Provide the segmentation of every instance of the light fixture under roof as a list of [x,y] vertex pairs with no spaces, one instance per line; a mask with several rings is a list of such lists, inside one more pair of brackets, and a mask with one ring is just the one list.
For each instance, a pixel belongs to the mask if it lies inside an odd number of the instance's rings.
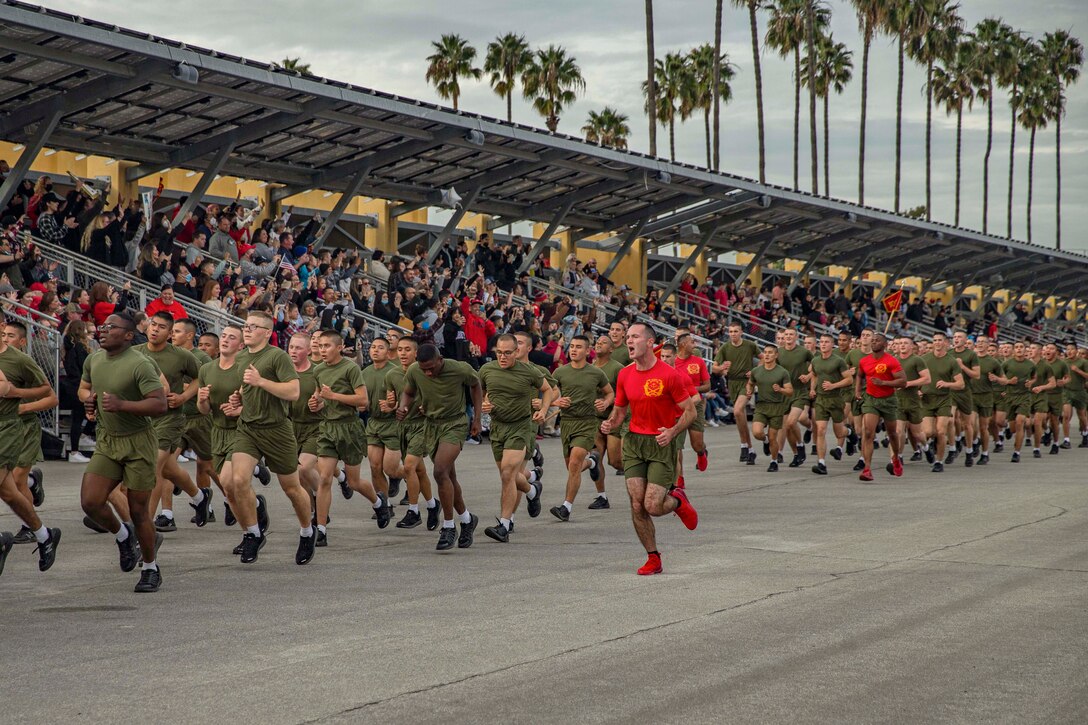
[[86,154],[80,153],[82,154],[77,154],[74,158],[75,161],[81,161],[87,158],[87,154]]
[[196,175],[198,173],[194,170],[190,170],[185,173],[186,178],[190,178]]
[[43,155],[47,157],[50,156],[54,155],[58,152],[57,151],[56,149],[49,149],[45,151]]

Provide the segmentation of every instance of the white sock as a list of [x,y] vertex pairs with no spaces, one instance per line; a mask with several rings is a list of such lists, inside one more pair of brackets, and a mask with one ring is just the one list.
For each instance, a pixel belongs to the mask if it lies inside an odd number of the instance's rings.
[[748,450],[749,448],[750,447],[746,444],[743,444],[742,442],[741,446],[742,450]]
[[372,504],[372,506],[375,510],[382,508],[382,498],[380,494],[379,494],[376,499]]
[[1036,452],[1040,451],[1041,450],[1037,447],[1036,447],[1032,450]]
[[252,534],[257,537],[260,538],[261,535],[260,530],[258,525],[254,525],[246,528],[246,532]]
[[1070,441],[1069,437],[1065,437],[1062,441],[1067,443],[1070,442]]
[[322,534],[327,534],[327,527],[324,525],[320,525],[319,523],[318,527],[318,531]]
[[151,562],[147,562],[142,565],[142,570],[158,570],[158,566],[156,560]]
[[835,449],[841,453],[842,451],[842,447],[841,445],[837,445]]
[[818,463],[821,465],[825,465],[826,467],[826,462],[824,458],[823,460],[822,458],[818,460]]
[[129,536],[129,532],[126,526],[122,525],[116,535],[116,540],[121,543],[127,540]]
[[589,465],[588,468],[593,470],[596,466],[596,462],[594,458],[592,457],[587,457],[586,460],[587,460]]
[[49,532],[43,523],[42,527],[33,532],[38,543],[45,543],[49,538]]
[[193,504],[196,505],[200,505],[204,498],[204,492],[198,488],[198,494],[194,497],[190,497]]
[[313,536],[314,532],[312,524],[304,528],[300,528],[300,536],[304,538],[309,538]]
[[597,494],[597,497],[603,499],[607,500],[608,497],[606,492],[601,492]]
[[573,507],[573,503],[569,501],[565,501],[564,500],[563,505],[566,509],[568,513],[572,511]]
[[536,471],[535,469],[531,469],[527,475],[527,479],[529,483],[537,483]]
[[[527,500],[533,500],[536,496],[537,490],[535,487],[531,487],[529,491],[525,493]],[[534,480],[530,483],[535,482]]]
[[444,520],[442,526],[445,529],[452,529],[456,526],[454,520]]
[[419,509],[418,505],[413,504],[408,506],[408,510],[412,512],[417,514],[419,513]]
[[436,507],[437,505],[437,499],[432,497],[432,498],[427,501],[426,504],[428,509],[432,509]]
[[174,519],[173,511],[169,509],[162,509],[162,515],[170,520]]
[[504,526],[508,531],[510,528],[512,523],[510,519],[506,518],[500,518],[500,522],[502,526]]
[[467,524],[471,523],[471,515],[467,508],[464,512],[459,515],[462,524]]

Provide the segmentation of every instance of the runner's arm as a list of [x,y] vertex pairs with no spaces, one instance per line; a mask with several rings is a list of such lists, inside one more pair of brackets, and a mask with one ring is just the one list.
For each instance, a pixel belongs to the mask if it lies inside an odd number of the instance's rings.
[[947,389],[952,390],[961,390],[965,389],[966,385],[964,377],[962,373],[956,375],[954,381],[947,386]]
[[328,386],[322,386],[322,397],[326,399],[338,402],[350,407],[359,408],[366,408],[369,404],[368,392],[366,387],[363,385],[355,388],[352,394],[342,394],[334,392],[330,390],[326,391],[323,389]]
[[300,394],[300,390],[299,379],[295,379],[282,382],[275,382],[262,378],[258,386],[275,397],[289,402],[297,400]]
[[928,368],[924,368],[919,371],[919,377],[912,381],[908,381],[904,386],[904,388],[920,388],[930,384],[931,382],[931,375]]
[[48,383],[32,388],[19,388],[9,382],[9,388],[6,394],[1,397],[36,400],[47,395],[53,394],[52,388]]
[[19,415],[52,409],[58,405],[59,401],[57,396],[50,385],[47,384],[38,389],[44,388],[47,392],[41,397],[36,399],[31,402],[19,404]]

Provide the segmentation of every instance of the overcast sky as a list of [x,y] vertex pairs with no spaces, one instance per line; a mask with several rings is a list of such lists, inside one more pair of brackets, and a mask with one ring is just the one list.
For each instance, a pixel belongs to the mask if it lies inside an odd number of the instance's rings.
[[[645,31],[642,0],[549,0],[542,2],[499,0],[362,0],[358,2],[265,0],[260,5],[207,0],[187,0],[181,13],[177,3],[154,0],[125,4],[121,14],[115,2],[104,0],[52,0],[51,7],[263,61],[300,56],[317,74],[431,102],[440,100],[423,78],[431,42],[447,31],[464,35],[478,49],[481,65],[487,42],[509,31],[524,34],[532,45],[560,44],[577,59],[587,83],[585,95],[562,116],[559,131],[578,135],[589,110],[611,105],[630,116],[632,150],[647,151],[648,135],[640,94],[645,71]],[[747,13],[725,4],[722,44],[738,68],[733,102],[723,109],[722,171],[753,178],[758,176],[754,85]],[[891,209],[893,201],[896,56],[890,38],[880,37],[871,52],[866,204]],[[831,103],[831,193],[836,197],[856,202],[861,46],[855,17],[846,0],[831,0],[834,37],[855,51],[855,82]],[[1087,80],[1069,90],[1067,116],[1063,124],[1063,247],[1088,253],[1088,84]],[[969,26],[993,15],[1036,37],[1059,28],[1088,39],[1088,0],[961,0],[961,13]],[[762,52],[769,183],[792,185],[793,62]],[[924,204],[924,70],[908,62],[904,90],[903,209]],[[658,56],[713,40],[714,0],[656,0],[656,43]],[[980,105],[964,119],[962,226],[981,230],[982,164],[986,134],[986,107]],[[1052,128],[1038,133],[1036,142],[1033,242],[1053,246],[1055,223],[1055,140]],[[933,219],[953,222],[955,119],[935,108],[933,140]],[[990,232],[1005,233],[1010,117],[1006,97],[998,95],[995,108],[994,152],[991,159]],[[1025,240],[1028,134],[1020,129],[1017,140],[1013,235]],[[483,82],[464,82],[461,109],[504,118],[506,104]],[[677,160],[706,164],[702,117],[677,127]],[[526,101],[514,99],[514,120],[543,128],[543,121]],[[808,189],[807,102],[803,100],[801,189]],[[668,132],[658,133],[658,153],[668,156]],[[760,34],[765,33],[765,15],[760,18]]]

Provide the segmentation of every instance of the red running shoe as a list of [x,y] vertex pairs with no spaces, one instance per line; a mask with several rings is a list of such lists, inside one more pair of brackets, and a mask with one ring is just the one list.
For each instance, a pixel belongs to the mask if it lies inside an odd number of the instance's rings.
[[648,558],[645,564],[637,570],[637,574],[642,576],[662,573],[663,569],[660,554],[653,553],[648,555]]
[[872,482],[874,479],[870,468],[866,466],[859,476],[859,480],[867,482]]
[[895,456],[893,462],[893,476],[899,477],[902,476],[904,470],[901,456]]
[[706,471],[708,466],[708,451],[704,447],[704,450],[699,453],[697,459],[696,468],[701,472]]
[[676,488],[685,489],[686,485],[684,477],[681,474],[678,478],[675,484]]
[[680,518],[685,527],[693,531],[698,525],[698,515],[696,511],[689,501],[685,490],[681,488],[675,488],[669,493],[679,501],[679,505],[675,511],[676,515]]

